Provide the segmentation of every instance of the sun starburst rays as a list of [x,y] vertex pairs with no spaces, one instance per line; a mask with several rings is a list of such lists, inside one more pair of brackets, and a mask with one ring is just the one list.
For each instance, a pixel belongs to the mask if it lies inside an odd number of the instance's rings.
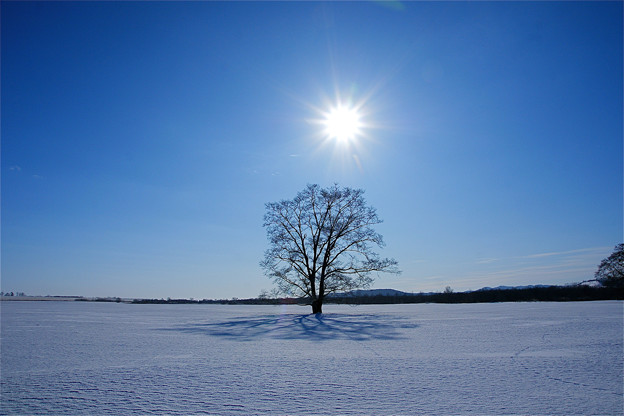
[[378,128],[371,118],[370,95],[359,101],[354,100],[352,96],[346,96],[336,93],[333,98],[327,97],[317,106],[309,103],[304,103],[316,116],[306,120],[310,125],[316,128],[311,138],[314,145],[311,153],[315,157],[324,157],[330,171],[345,173],[356,171],[362,173],[366,172],[365,165],[371,162],[370,145],[377,140],[371,135],[371,131]]
[[354,108],[342,105],[337,105],[329,110],[325,115],[323,122],[325,128],[324,133],[328,138],[337,140],[339,142],[353,140],[361,134],[362,124],[360,115],[356,108]]

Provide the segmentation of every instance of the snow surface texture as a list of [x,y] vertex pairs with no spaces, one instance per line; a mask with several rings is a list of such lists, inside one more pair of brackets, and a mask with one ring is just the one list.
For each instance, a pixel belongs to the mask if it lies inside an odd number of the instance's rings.
[[434,414],[615,415],[623,413],[623,305],[622,301],[573,303],[514,303],[451,305],[427,304],[411,305],[325,306],[326,312],[321,318],[308,314],[308,306],[139,305],[107,303],[59,302],[2,302],[1,307],[1,414],[116,414],[189,414],[396,415]]

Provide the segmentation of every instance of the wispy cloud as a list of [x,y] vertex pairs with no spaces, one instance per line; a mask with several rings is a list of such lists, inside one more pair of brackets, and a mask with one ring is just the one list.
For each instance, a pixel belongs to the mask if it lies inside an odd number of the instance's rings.
[[586,252],[593,252],[609,250],[612,247],[593,247],[591,248],[586,248],[566,251],[554,252],[539,253],[525,256],[521,256],[520,258],[538,258],[556,256],[561,256]]
[[460,264],[437,265],[422,270],[415,288],[406,283],[402,286],[411,290],[441,290],[445,285],[449,285],[458,290],[472,290],[487,286],[493,287],[502,285],[509,286],[514,286],[536,284],[564,284],[578,282],[592,278],[601,259],[607,256],[611,251],[612,247],[589,247],[571,250],[552,251],[527,255],[494,258],[490,257],[477,258]]
[[513,286],[536,284],[563,284],[584,281],[588,276],[592,276],[596,268],[592,265],[549,265],[505,268],[501,270],[487,271],[473,270],[463,275],[453,274],[430,276],[420,278],[419,290],[438,290],[447,284],[459,290],[473,290],[488,286],[493,287],[502,285]]
[[490,264],[499,261],[499,259],[493,258],[482,258],[484,259],[480,259],[476,260],[476,264]]
[[19,172],[23,169],[21,167],[17,165],[12,165],[14,166],[10,166],[9,169],[10,171]]

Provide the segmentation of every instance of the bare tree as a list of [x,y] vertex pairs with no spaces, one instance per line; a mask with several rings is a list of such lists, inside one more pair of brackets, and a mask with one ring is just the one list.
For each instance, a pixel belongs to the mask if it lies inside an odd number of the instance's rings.
[[327,295],[336,292],[369,287],[373,280],[372,272],[399,273],[395,259],[381,258],[373,250],[373,246],[384,247],[382,235],[374,231],[373,226],[381,222],[374,208],[367,206],[363,197],[363,190],[337,187],[321,188],[317,185],[308,185],[304,190],[298,193],[294,199],[267,204],[264,221],[270,245],[261,264],[267,275],[274,279],[282,293],[310,298],[313,313],[322,313],[322,304]]
[[595,279],[603,285],[605,286],[624,287],[624,243],[616,245],[612,254],[608,257],[602,260],[595,274]]

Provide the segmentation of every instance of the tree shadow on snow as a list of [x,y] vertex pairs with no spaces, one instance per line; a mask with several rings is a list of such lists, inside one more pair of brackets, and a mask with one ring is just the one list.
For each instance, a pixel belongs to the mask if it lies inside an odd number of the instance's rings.
[[236,318],[222,322],[198,324],[193,324],[172,328],[170,330],[188,333],[196,333],[245,341],[257,339],[258,337],[284,339],[335,340],[346,339],[359,341],[400,339],[404,330],[418,327],[415,323],[396,317],[377,315],[349,315],[335,314],[301,315],[285,314],[287,315],[265,315],[257,317]]

